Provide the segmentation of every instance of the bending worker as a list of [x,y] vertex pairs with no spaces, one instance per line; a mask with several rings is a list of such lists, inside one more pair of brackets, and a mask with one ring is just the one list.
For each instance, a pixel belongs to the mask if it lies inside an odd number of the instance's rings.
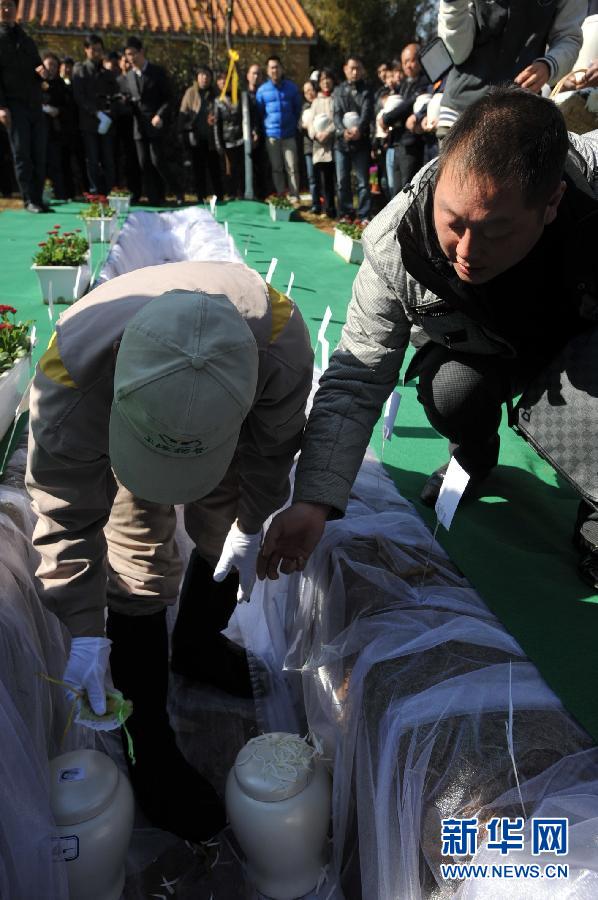
[[[418,327],[418,349],[405,375],[405,382],[418,375],[418,397],[432,426],[450,441],[450,451],[469,474],[472,489],[488,475],[498,461],[501,406],[528,385],[573,337],[596,326],[598,312],[598,132],[568,137],[563,116],[552,102],[516,87],[496,88],[465,110],[444,140],[439,159],[426,166],[376,218],[363,235],[365,259],[356,278],[341,341],[321,379],[305,433],[295,481],[293,505],[273,520],[258,561],[258,575],[276,578],[279,564],[285,573],[302,567],[322,535],[326,519],[344,514],[352,486],[382,406],[397,382],[413,325]],[[579,574],[593,586],[598,586],[598,513],[582,501],[574,538],[581,552]],[[422,492],[423,503],[435,505],[447,465],[430,476]],[[597,414],[588,404],[587,417]],[[588,427],[589,443],[595,433]]]
[[306,401],[311,387],[313,357],[307,329],[295,305],[244,265],[218,262],[181,262],[140,269],[102,284],[60,316],[51,344],[37,368],[30,399],[31,423],[27,484],[38,519],[34,533],[44,602],[65,624],[73,638],[64,680],[85,691],[95,712],[105,712],[105,677],[109,660],[114,684],[135,707],[129,722],[137,762],[128,767],[137,799],[151,823],[194,842],[209,838],[225,825],[223,806],[212,786],[187,763],[177,747],[167,714],[168,644],[165,607],[177,601],[182,572],[175,541],[176,516],[173,504],[184,504],[185,526],[196,547],[185,578],[173,640],[173,669],[234,694],[250,695],[249,672],[244,654],[220,634],[239,599],[250,599],[263,521],[285,502],[289,489],[288,475],[304,429]]

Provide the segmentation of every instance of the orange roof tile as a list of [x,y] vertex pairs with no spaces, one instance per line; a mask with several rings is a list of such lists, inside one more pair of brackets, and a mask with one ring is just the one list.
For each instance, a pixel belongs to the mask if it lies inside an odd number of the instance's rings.
[[[158,33],[166,32],[183,34],[191,30],[210,30],[209,0],[122,0],[19,0],[19,15],[22,22],[34,22],[43,29],[65,29],[109,31],[115,27],[133,30],[147,30]],[[232,36],[315,41],[315,28],[298,0],[234,0],[232,29]],[[226,0],[213,0],[217,32],[224,32]]]

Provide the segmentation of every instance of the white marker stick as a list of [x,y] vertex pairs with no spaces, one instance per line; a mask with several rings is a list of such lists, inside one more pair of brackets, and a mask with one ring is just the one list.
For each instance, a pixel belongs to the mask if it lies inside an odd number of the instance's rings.
[[272,257],[267,274],[265,280],[267,284],[271,284],[272,278],[278,262],[278,258]]

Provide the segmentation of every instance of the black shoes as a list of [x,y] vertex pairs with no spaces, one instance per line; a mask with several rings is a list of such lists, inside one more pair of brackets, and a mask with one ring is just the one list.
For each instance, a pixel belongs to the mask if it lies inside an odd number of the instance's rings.
[[171,667],[174,672],[197,682],[215,687],[233,696],[248,698],[253,696],[250,673],[245,650],[220,633],[227,625],[237,603],[238,575],[232,572],[223,582],[217,583],[213,581],[213,568],[193,550],[181,591],[178,616],[172,636],[172,650]]
[[24,207],[26,211],[31,213],[38,214],[54,212],[53,208],[47,204],[44,203],[38,204],[32,202],[28,202]]
[[153,825],[178,835],[185,840],[197,843],[208,840],[224,828],[226,821],[224,806],[214,788],[186,760],[179,749],[167,713],[168,661],[168,641],[165,610],[148,616],[126,616],[109,610],[106,635],[113,641],[110,662],[114,685],[133,703],[134,711],[126,723],[133,741],[135,764],[128,758],[126,735],[122,735],[130,778],[138,804]]

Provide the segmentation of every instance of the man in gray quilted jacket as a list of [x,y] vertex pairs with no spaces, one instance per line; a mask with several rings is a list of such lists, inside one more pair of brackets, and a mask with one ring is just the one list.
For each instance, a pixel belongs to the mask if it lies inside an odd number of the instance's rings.
[[[322,378],[305,433],[295,483],[293,505],[273,520],[258,560],[258,576],[275,578],[280,562],[283,573],[301,569],[320,538],[327,519],[343,516],[352,485],[384,402],[396,384],[410,336],[417,331],[417,349],[404,380],[418,376],[418,396],[433,427],[449,439],[451,452],[470,475],[473,487],[498,463],[500,408],[527,385],[574,335],[596,323],[598,316],[596,248],[598,220],[598,130],[582,137],[568,136],[562,115],[552,102],[516,87],[495,88],[465,111],[447,137],[439,159],[424,167],[367,229],[363,238],[365,259],[356,278],[342,338]],[[583,555],[580,574],[593,585],[598,579],[598,529],[593,509],[582,505],[578,535]],[[432,474],[422,493],[422,501],[434,506],[447,466]]]

